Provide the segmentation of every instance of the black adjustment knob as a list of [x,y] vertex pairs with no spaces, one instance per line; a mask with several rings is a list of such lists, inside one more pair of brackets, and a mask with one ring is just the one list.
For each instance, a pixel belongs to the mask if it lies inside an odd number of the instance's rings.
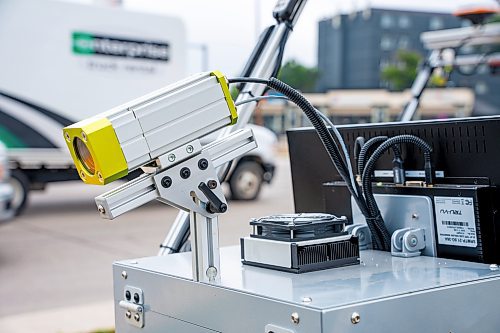
[[201,192],[205,195],[208,200],[208,205],[207,203],[206,208],[207,212],[212,213],[210,214],[219,213],[225,213],[227,210],[227,205],[220,200],[217,196],[209,187],[206,183],[202,182],[201,182],[198,187]]

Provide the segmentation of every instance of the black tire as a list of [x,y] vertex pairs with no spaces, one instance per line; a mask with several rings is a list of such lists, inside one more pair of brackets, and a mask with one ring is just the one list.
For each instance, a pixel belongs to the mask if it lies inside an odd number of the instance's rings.
[[258,162],[252,161],[241,161],[237,166],[231,176],[229,182],[231,193],[231,198],[234,200],[255,200],[258,196],[260,192],[263,179],[263,168]]
[[30,182],[26,175],[22,171],[18,170],[13,170],[11,173],[11,177],[10,182],[12,186],[14,191],[14,195],[12,200],[10,204],[10,208],[14,210],[14,214],[17,216],[21,214],[26,207],[28,200],[28,196],[30,189]]

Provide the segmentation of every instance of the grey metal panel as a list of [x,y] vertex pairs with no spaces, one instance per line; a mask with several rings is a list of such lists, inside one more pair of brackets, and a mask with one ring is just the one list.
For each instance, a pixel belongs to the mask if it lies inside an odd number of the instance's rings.
[[[185,329],[169,318],[221,332],[264,332],[265,325],[272,324],[296,333],[373,332],[489,332],[500,332],[500,271],[490,269],[489,265],[421,256],[413,258],[393,258],[389,253],[376,251],[362,251],[360,265],[301,274],[292,274],[254,267],[241,266],[238,247],[222,248],[221,257],[222,279],[221,285],[211,285],[191,281],[191,257],[188,253],[118,262],[114,266],[115,302],[123,298],[123,289],[125,285],[141,288],[144,293],[145,323],[144,332],[192,332],[190,325]],[[117,333],[135,332],[125,324],[123,310],[117,309]],[[355,311],[361,315],[360,324],[351,324],[351,315]],[[289,318],[296,311],[300,318],[299,324],[293,324]],[[127,279],[123,279],[120,273],[127,270]],[[165,316],[165,321],[159,324],[161,319],[158,314]],[[312,301],[302,302],[307,296]]]
[[[500,277],[500,271],[491,271],[488,265],[461,261],[422,256],[408,259],[392,257],[389,253],[377,251],[362,251],[360,255],[362,261],[360,265],[332,269],[302,274],[293,274],[255,267],[243,266],[241,263],[239,246],[221,248],[221,261],[222,281],[220,287],[254,295],[265,295],[266,297],[297,305],[302,305],[302,297],[307,296],[314,298],[308,307],[322,310],[362,302],[450,285],[469,282],[492,277]],[[177,278],[191,279],[191,253],[184,253],[160,257],[152,257],[137,259],[138,264],[130,266],[130,261],[120,262],[114,265],[134,267],[157,274],[173,276]]]
[[[423,254],[429,256],[437,256],[434,217],[434,210],[432,202],[430,198],[426,196],[414,196],[383,194],[375,194],[374,196],[389,232],[392,234],[396,229],[411,228],[421,228],[425,230],[426,246],[422,251]],[[355,202],[351,199],[352,214],[354,223],[366,224],[365,219]]]
[[144,329],[140,329],[127,323],[124,319],[124,311],[115,304],[115,320],[116,324],[115,331],[122,333],[134,333],[146,331],[149,333],[153,332],[156,333],[217,333],[219,332],[212,330],[185,322],[177,319],[153,312],[147,312],[147,325]]
[[[500,280],[494,279],[469,283],[465,285],[457,285],[394,297],[335,309],[325,312],[323,319],[323,332],[328,333],[338,332],[347,333],[351,332],[362,333],[390,333],[411,332],[432,333],[436,332],[451,333],[470,333],[474,332],[489,333],[500,333]],[[351,324],[351,318],[354,311],[360,315],[360,320],[358,324]]]

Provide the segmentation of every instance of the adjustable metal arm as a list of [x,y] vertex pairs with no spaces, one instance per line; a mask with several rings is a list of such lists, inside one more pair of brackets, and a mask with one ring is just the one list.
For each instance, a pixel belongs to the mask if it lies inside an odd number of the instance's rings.
[[112,219],[153,200],[157,200],[180,209],[191,215],[190,221],[192,233],[193,273],[193,279],[197,281],[215,283],[220,282],[218,227],[218,215],[227,211],[227,204],[215,169],[257,147],[252,130],[246,129],[235,132],[204,147],[196,140],[158,157],[158,167],[155,172],[143,175],[96,198],[96,203],[102,217]]
[[415,114],[418,108],[422,94],[435,69],[441,67],[448,65],[455,66],[474,65],[491,61],[500,58],[498,53],[486,56],[479,55],[471,56],[458,56],[450,61],[442,59],[441,54],[442,50],[448,48],[458,48],[464,45],[473,46],[473,45],[496,44],[500,43],[500,23],[494,23],[490,24],[461,28],[427,32],[421,33],[421,40],[426,48],[431,50],[429,57],[422,66],[411,88],[412,98],[398,117],[398,121],[404,122],[411,121]]
[[[286,6],[281,6],[279,1],[274,15],[278,15],[278,22],[271,32],[264,45],[260,45],[259,52],[253,54],[253,57],[247,62],[252,65],[244,72],[245,76],[253,77],[266,78],[272,76],[278,60],[278,53],[284,39],[286,40],[289,30],[293,28],[299,17],[307,1],[308,0],[291,0],[291,11],[286,10],[282,13],[278,10]],[[186,238],[186,234],[189,233],[189,215],[182,211],[179,213],[161,246],[158,255],[164,255],[177,252],[182,245],[182,241]],[[249,122],[256,105],[256,103],[247,103],[238,107],[238,122],[233,126],[224,128],[220,133],[219,138],[223,137],[237,130],[245,127]],[[258,96],[262,95],[265,89],[265,85],[251,84],[245,84],[235,103],[246,99],[250,96]],[[219,177],[225,174],[227,165],[224,165],[217,169]]]

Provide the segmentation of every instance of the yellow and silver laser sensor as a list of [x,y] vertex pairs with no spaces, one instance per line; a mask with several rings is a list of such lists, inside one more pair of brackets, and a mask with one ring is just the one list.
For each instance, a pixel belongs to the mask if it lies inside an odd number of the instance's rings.
[[63,129],[65,139],[81,179],[86,183],[103,185],[125,176],[131,171],[155,161],[159,157],[172,150],[211,133],[223,127],[237,123],[237,111],[229,91],[227,80],[221,72],[214,71],[195,75],[170,85],[103,113],[71,125]]

